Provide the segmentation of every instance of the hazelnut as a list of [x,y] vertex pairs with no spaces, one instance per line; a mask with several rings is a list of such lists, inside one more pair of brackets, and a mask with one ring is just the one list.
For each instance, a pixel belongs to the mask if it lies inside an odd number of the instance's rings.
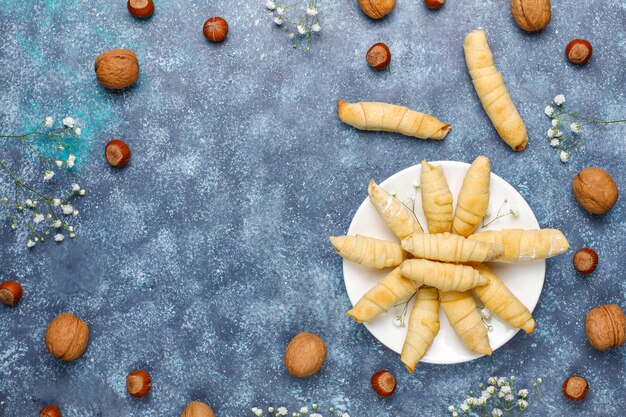
[[327,348],[325,342],[317,335],[305,332],[302,332],[295,336],[288,345],[285,351],[284,358],[286,368],[289,373],[294,376],[300,378],[310,376],[317,373],[322,367],[327,355]]
[[396,3],[396,0],[358,0],[358,3],[363,12],[368,16],[373,19],[379,19],[391,13],[395,7]]
[[89,330],[87,324],[79,318],[69,313],[63,313],[52,320],[49,325],[45,337],[45,343],[48,350],[53,356],[66,361],[72,361],[80,358],[85,351],[87,347],[89,339]]
[[119,168],[123,167],[127,165],[131,157],[131,153],[130,149],[126,143],[118,139],[114,139],[107,143],[105,150],[105,155],[106,159],[111,166]]
[[138,398],[145,397],[150,392],[151,388],[151,383],[152,379],[149,373],[143,370],[134,370],[127,376],[126,380],[126,384],[127,390],[131,396]]
[[220,17],[212,17],[205,22],[203,28],[203,32],[205,37],[210,41],[215,43],[222,42],[227,36],[229,31],[228,24],[224,18]]
[[510,6],[511,13],[517,25],[523,30],[530,32],[540,31],[548,25],[551,19],[551,5],[550,0],[511,0]]
[[583,248],[575,253],[573,260],[574,268],[579,272],[583,274],[589,274],[595,271],[598,264],[598,255],[593,249],[589,248]]
[[0,284],[0,302],[8,306],[12,306],[16,305],[19,301],[22,295],[22,288],[20,284],[14,281],[5,281]]
[[382,397],[386,398],[392,395],[396,388],[397,382],[394,376],[389,372],[385,370],[381,370],[374,374],[371,379],[371,383],[372,387],[377,394]]
[[181,417],[215,417],[214,413],[210,406],[204,403],[200,402],[191,402],[187,404],[187,405],[181,415]]
[[572,401],[580,401],[584,400],[587,394],[589,389],[589,385],[586,379],[580,376],[573,375],[567,378],[563,383],[562,389],[563,395],[567,398]]
[[570,41],[566,47],[565,53],[567,58],[571,63],[579,65],[585,64],[591,58],[593,50],[591,44],[587,40],[581,39],[574,39]]
[[626,340],[626,317],[620,307],[614,304],[598,306],[589,311],[586,317],[585,326],[587,338],[592,347],[598,350],[605,350],[623,345]]
[[367,62],[371,68],[378,70],[383,70],[387,68],[390,62],[391,58],[391,53],[387,45],[383,43],[376,43],[369,49],[366,55]]
[[130,13],[135,17],[140,19],[144,19],[152,16],[154,12],[154,5],[153,0],[128,0],[127,6]]
[[135,83],[139,76],[139,66],[137,57],[132,51],[123,49],[114,49],[103,53],[96,58],[95,63],[95,69],[98,80],[105,88],[112,89],[123,89]]
[[424,0],[424,3],[426,7],[432,10],[436,10],[442,8],[445,3],[446,0]]
[[62,417],[61,411],[60,410],[58,406],[54,405],[50,405],[43,407],[40,411],[39,416],[42,417]]
[[605,171],[599,168],[592,167],[584,169],[577,174],[572,183],[574,195],[582,207],[591,213],[596,214],[604,214],[611,210],[618,198],[619,193],[616,185],[612,177]]

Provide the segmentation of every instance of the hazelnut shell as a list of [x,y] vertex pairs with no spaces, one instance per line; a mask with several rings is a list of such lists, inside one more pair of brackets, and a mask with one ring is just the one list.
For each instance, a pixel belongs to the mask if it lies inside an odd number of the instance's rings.
[[587,394],[589,389],[589,385],[586,379],[580,376],[573,375],[569,377],[563,382],[562,389],[563,395],[567,398],[572,401],[580,401],[584,400]]
[[572,184],[574,194],[577,200],[582,207],[591,213],[596,214],[604,214],[611,210],[617,201],[619,194],[618,188],[610,174],[599,168],[591,167],[581,170],[574,178]]
[[598,263],[598,255],[593,249],[589,248],[583,248],[576,252],[573,258],[573,264],[575,269],[579,272],[583,274],[588,274],[592,273],[596,270]]
[[581,39],[574,39],[570,41],[566,47],[565,52],[567,59],[572,63],[578,65],[582,65],[588,62],[592,56],[593,50],[592,45],[587,40]]
[[432,10],[437,10],[444,6],[446,0],[424,0],[424,3],[426,7]]
[[130,13],[135,17],[139,19],[145,19],[151,17],[154,13],[154,9],[155,11],[153,0],[128,0],[127,7]]
[[149,373],[144,370],[134,370],[127,376],[126,380],[126,384],[127,390],[131,396],[138,398],[145,397],[150,392],[152,379]]
[[586,317],[585,325],[586,335],[588,340],[592,347],[598,350],[604,350],[623,345],[626,340],[626,317],[620,307],[612,304],[597,307],[589,311]]
[[358,3],[363,12],[368,16],[373,19],[379,19],[391,13],[395,7],[396,3],[396,0],[358,0]]
[[510,5],[511,13],[516,23],[522,30],[530,32],[538,31],[544,29],[549,23],[551,19],[551,5],[550,0],[511,0]]
[[72,361],[81,357],[85,351],[87,347],[89,339],[89,330],[87,324],[79,318],[69,313],[63,313],[52,320],[49,325],[45,337],[45,343],[48,350],[53,356],[65,361]]
[[396,378],[390,372],[385,370],[381,370],[374,374],[371,379],[371,383],[372,387],[377,394],[382,397],[386,398],[391,396],[394,392],[396,388],[397,384]]
[[50,405],[43,407],[40,411],[39,416],[42,417],[62,417],[62,414],[58,406],[54,405]]
[[202,402],[196,402],[192,402],[188,403],[181,415],[181,417],[216,417],[213,411],[209,405]]
[[108,163],[112,166],[117,168],[121,168],[127,165],[131,157],[131,153],[130,149],[126,143],[121,140],[117,139],[113,139],[106,144],[105,151],[105,156]]
[[389,66],[391,58],[391,53],[387,45],[379,42],[373,45],[368,51],[366,55],[366,59],[370,67],[377,70],[384,70]]
[[112,89],[123,89],[135,83],[139,76],[139,65],[138,60],[134,52],[124,49],[114,49],[103,53],[96,58],[94,67],[98,80],[105,88]]
[[23,292],[22,288],[20,284],[14,281],[5,281],[0,284],[0,301],[4,304],[9,306],[13,306],[17,304],[21,298]]
[[203,29],[203,33],[206,39],[214,43],[218,43],[224,41],[228,35],[229,31],[229,27],[227,21],[221,17],[212,17],[207,20],[204,24]]
[[317,335],[305,332],[302,332],[295,336],[288,345],[285,351],[284,358],[286,369],[293,376],[301,378],[313,375],[320,371],[326,358],[327,352],[327,348],[325,342]]

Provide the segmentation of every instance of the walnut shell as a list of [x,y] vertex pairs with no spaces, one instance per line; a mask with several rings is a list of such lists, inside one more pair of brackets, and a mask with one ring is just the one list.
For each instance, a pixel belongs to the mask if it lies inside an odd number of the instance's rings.
[[592,347],[598,350],[604,350],[623,345],[626,340],[626,317],[620,307],[611,303],[610,305],[603,305],[590,310],[586,317],[585,326],[587,338]]
[[544,29],[549,23],[551,19],[551,7],[550,0],[511,0],[510,5],[510,10],[515,21],[520,28],[526,31],[532,32]]
[[391,13],[395,7],[396,3],[396,0],[358,0],[358,3],[364,13],[368,16],[373,19],[379,19]]
[[103,53],[96,58],[94,67],[99,82],[105,87],[109,89],[120,89],[125,88],[135,83],[139,76],[139,66],[137,57],[132,51],[123,49],[114,49]]
[[213,411],[209,405],[202,402],[196,402],[192,402],[188,403],[181,415],[181,417],[216,417]]
[[318,372],[322,367],[327,355],[327,350],[325,342],[317,335],[305,332],[302,332],[295,336],[288,345],[285,351],[284,359],[287,370],[291,375],[300,378],[310,376]]
[[572,183],[574,195],[582,207],[594,214],[604,214],[611,210],[618,198],[619,193],[616,185],[612,177],[605,171],[599,168],[591,167],[583,170],[574,178]]
[[89,330],[87,324],[79,318],[69,313],[63,313],[52,320],[49,325],[45,337],[45,343],[48,350],[53,356],[66,361],[72,361],[80,358],[85,351],[87,347],[89,339]]

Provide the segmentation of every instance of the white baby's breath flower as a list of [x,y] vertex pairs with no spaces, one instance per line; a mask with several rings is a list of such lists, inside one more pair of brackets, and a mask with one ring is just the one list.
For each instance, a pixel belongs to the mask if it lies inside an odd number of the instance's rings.
[[504,398],[504,400],[508,402],[512,402],[515,398],[512,394],[506,394]]
[[303,414],[307,414],[308,412],[308,408],[306,407],[301,407],[299,411],[299,412]]
[[314,413],[309,415],[311,416],[309,417],[322,417],[322,415],[318,413]]
[[320,32],[321,30],[321,26],[320,24],[316,22],[311,26],[311,30],[314,32]]
[[269,407],[268,410],[269,413],[273,413],[274,411],[274,407]]
[[54,120],[52,117],[49,116],[44,119],[44,123],[45,127],[50,128],[53,126]]
[[558,127],[560,124],[560,120],[558,119],[552,119],[551,124],[554,127]]
[[506,395],[506,394],[510,394],[512,391],[510,386],[508,385],[506,385],[501,387],[500,392]]
[[26,244],[28,248],[31,248],[35,246],[36,242],[34,240],[30,239],[29,239]]
[[460,405],[460,409],[464,412],[466,412],[471,408],[465,403],[464,403]]
[[59,206],[61,204],[61,200],[58,198],[56,198],[52,200],[53,205],[55,206]]
[[560,140],[556,138],[553,138],[550,142],[550,146],[555,148],[559,146],[560,144]]
[[80,136],[82,132],[82,131],[80,127],[76,127],[75,129],[74,127],[74,131],[75,135]]
[[288,36],[290,38],[288,39],[293,39],[295,37],[295,33],[294,32],[290,32]]
[[268,0],[266,3],[266,8],[269,10],[275,10],[276,8],[276,3],[272,0]]
[[74,118],[70,116],[68,116],[64,118],[62,122],[64,126],[68,128],[72,128],[74,127],[76,122]]
[[280,16],[284,15],[286,11],[286,7],[283,5],[279,6],[278,6],[276,10],[276,13]]
[[61,205],[61,209],[64,215],[69,215],[73,214],[74,210],[73,206],[69,204],[65,205]]
[[581,125],[578,123],[574,122],[570,124],[570,130],[574,133],[579,133],[581,129]]
[[503,414],[502,410],[498,408],[494,408],[492,411],[492,416],[495,417],[501,417]]
[[54,240],[57,242],[62,242],[64,240],[65,236],[63,234],[59,233],[58,233],[54,235]]
[[275,24],[279,26],[283,24],[283,20],[282,16],[275,16],[273,20]]
[[404,327],[402,321],[402,317],[400,316],[395,316],[393,323],[394,325],[395,326],[399,328]]
[[566,100],[564,95],[562,94],[558,94],[560,95],[555,96],[553,102],[558,106],[560,106],[565,103]]
[[499,377],[497,381],[497,385],[500,387],[508,385],[508,382],[506,378],[504,377]]
[[309,16],[316,16],[318,13],[318,11],[316,7],[314,6],[309,6],[306,11]]
[[49,170],[46,170],[44,173],[44,177],[42,178],[46,181],[47,181],[51,180],[54,176],[55,175],[53,171]]
[[547,116],[552,117],[553,115],[555,110],[554,109],[552,106],[546,106],[544,110],[544,112]]
[[74,192],[78,192],[80,191],[80,187],[77,183],[73,183],[71,186],[71,191]]
[[62,224],[61,220],[58,220],[58,219],[53,223],[53,227],[59,229],[57,228],[61,228]]
[[287,415],[288,413],[288,411],[286,407],[279,407],[277,410],[277,414],[283,416]]
[[451,405],[451,406],[448,407],[448,411],[451,413],[455,411],[455,407]]
[[491,314],[489,310],[490,309],[484,308],[480,310],[481,317],[486,320],[490,319],[491,318]]
[[86,190],[84,189],[80,189],[78,192],[79,195],[81,196],[85,196],[86,192]]
[[497,378],[495,377],[489,377],[487,381],[488,384],[491,385],[496,385],[497,383]]
[[524,411],[528,406],[528,402],[525,400],[521,399],[517,401],[517,405],[521,411]]
[[493,395],[495,393],[496,389],[494,386],[491,386],[487,387],[486,391],[491,395]]
[[66,165],[70,168],[72,168],[75,164],[76,158],[74,154],[70,153],[66,162]]
[[560,160],[564,163],[568,162],[569,158],[570,158],[570,154],[569,153],[565,151],[561,151],[559,155]]
[[72,213],[73,216],[77,216],[79,213],[80,212],[76,209],[75,208],[72,212]]
[[300,35],[304,35],[308,32],[307,31],[306,25],[302,24],[301,24],[297,26],[297,30]]
[[40,213],[37,213],[33,218],[33,222],[36,224],[38,224],[44,221],[45,219],[44,215]]
[[61,168],[63,165],[63,161],[59,160],[55,160],[55,165],[59,168]]
[[25,200],[25,205],[30,208],[34,208],[36,205],[36,204],[33,200],[29,198],[30,199]]
[[521,398],[526,398],[528,395],[528,390],[526,389],[522,389],[518,391],[518,396]]
[[519,216],[520,212],[518,207],[516,206],[510,206],[509,209],[512,216],[515,217]]

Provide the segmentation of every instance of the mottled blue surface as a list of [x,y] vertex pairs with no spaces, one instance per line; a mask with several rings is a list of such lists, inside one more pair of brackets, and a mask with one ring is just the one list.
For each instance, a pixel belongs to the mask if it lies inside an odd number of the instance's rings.
[[[507,2],[491,0],[451,1],[440,11],[430,12],[417,0],[400,0],[392,16],[374,23],[360,12],[355,1],[318,0],[323,30],[311,53],[291,48],[285,34],[271,25],[262,1],[158,2],[156,15],[145,23],[129,16],[124,1],[0,1],[0,132],[31,131],[44,116],[75,115],[85,125],[75,181],[86,187],[89,195],[79,203],[78,238],[59,245],[51,242],[27,251],[22,233],[0,232],[0,271],[2,278],[21,280],[26,293],[18,308],[0,308],[0,416],[33,416],[45,403],[56,402],[67,416],[178,416],[186,402],[197,399],[211,403],[218,416],[243,416],[251,406],[300,405],[310,400],[348,410],[352,416],[443,416],[448,405],[463,400],[466,389],[493,374],[516,374],[524,381],[543,377],[545,397],[527,413],[534,416],[623,416],[626,403],[626,349],[596,352],[584,340],[584,315],[595,305],[614,302],[626,307],[624,261],[626,224],[623,198],[609,215],[597,218],[584,212],[572,197],[570,183],[576,171],[588,166],[603,166],[626,189],[624,129],[615,125],[578,151],[568,165],[561,164],[546,143],[544,107],[557,93],[565,93],[572,108],[610,118],[626,117],[626,3],[622,0],[594,2],[554,0],[552,22],[546,30],[533,36],[520,31],[511,19]],[[456,366],[422,365],[410,376],[396,356],[343,314],[350,306],[342,280],[341,261],[328,245],[327,235],[344,233],[365,194],[368,178],[382,179],[423,159],[471,161],[478,153],[490,156],[494,171],[515,186],[528,201],[542,226],[563,229],[573,249],[592,245],[602,259],[596,273],[584,279],[571,266],[572,252],[549,261],[545,288],[535,314],[538,325],[534,335],[519,334],[491,357]],[[525,153],[512,153],[496,136],[474,92],[463,59],[462,40],[475,27],[485,27],[498,65],[529,129],[530,143]],[[435,115],[455,127],[444,142],[421,141],[392,134],[359,132],[340,123],[336,115],[336,99],[392,101]],[[86,355],[75,363],[61,363],[47,353],[43,342],[46,325],[56,313],[73,311],[88,323],[93,334]],[[287,340],[303,329],[320,334],[328,342],[329,356],[321,374],[303,381],[288,377],[281,361]],[[134,49],[141,63],[141,82],[127,91],[112,94],[99,86],[92,70],[97,54],[118,46]],[[103,145],[112,137],[123,137],[133,149],[133,162],[121,172],[110,169],[103,158]],[[143,400],[130,399],[123,385],[127,372],[136,367],[149,369],[155,382],[151,396]],[[592,386],[586,402],[574,405],[560,395],[561,382],[570,373],[584,374]],[[593,59],[584,67],[569,66],[562,53],[567,42],[574,37],[588,38],[594,46]],[[386,401],[376,397],[369,385],[370,374],[382,367],[392,370],[400,380],[396,394]],[[386,41],[393,53],[391,72],[372,72],[366,65],[363,54],[375,41]],[[230,37],[221,45],[207,44],[202,35],[202,22],[212,15],[222,15],[230,22]],[[28,177],[41,169],[25,163],[19,172]]]

